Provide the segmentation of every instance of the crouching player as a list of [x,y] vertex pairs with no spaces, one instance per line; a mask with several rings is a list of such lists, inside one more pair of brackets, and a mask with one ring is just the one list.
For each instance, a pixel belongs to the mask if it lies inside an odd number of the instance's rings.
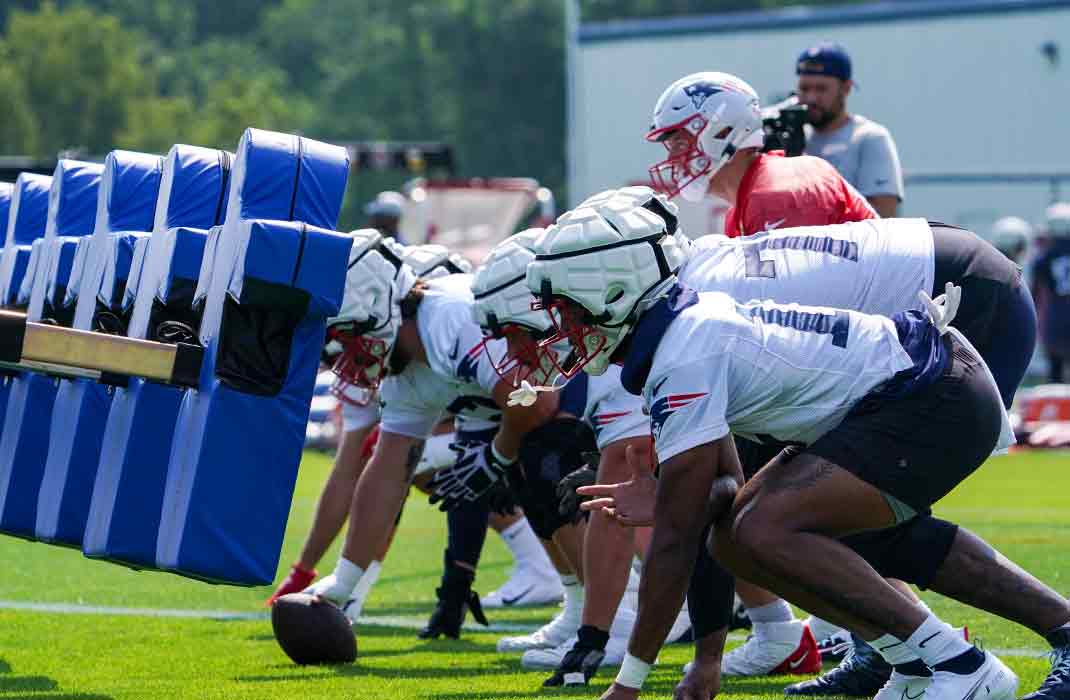
[[[426,281],[417,279],[410,265],[370,244],[353,246],[345,298],[340,315],[329,323],[329,338],[343,347],[336,369],[343,384],[380,392],[380,437],[358,481],[349,512],[349,524],[342,554],[333,573],[306,589],[343,606],[384,547],[407,492],[426,440],[443,415],[454,415],[459,420],[456,463],[467,473],[489,472],[515,461],[522,436],[550,418],[556,410],[557,396],[543,396],[532,412],[505,405],[512,386],[500,380],[481,349],[484,338],[472,318],[471,276],[462,274]],[[471,590],[487,524],[487,508],[474,502],[487,490],[469,491],[458,500],[474,507],[457,509],[448,515],[451,524],[442,582],[437,591],[438,602],[423,637],[458,636],[467,609],[479,610],[478,599]]]
[[[704,527],[715,522],[715,555],[734,571],[855,632],[883,651],[899,672],[894,694],[924,692],[931,698],[1013,698],[1018,680],[999,660],[968,645],[951,627],[898,593],[838,538],[855,532],[888,528],[923,514],[1010,438],[999,391],[985,364],[959,333],[944,334],[958,301],[956,293],[929,305],[932,322],[917,312],[895,314],[892,319],[841,310],[759,302],[740,304],[720,293],[696,294],[675,279],[684,257],[661,217],[632,209],[603,207],[601,213],[582,208],[562,217],[540,242],[537,261],[529,268],[528,281],[559,329],[546,345],[568,338],[575,355],[561,371],[601,373],[613,358],[623,363],[622,382],[649,406],[660,466],[652,545],[640,592],[639,620],[618,679],[604,697],[635,698],[671,622],[669,610],[682,599]],[[1057,663],[1044,687],[1065,693],[1065,647],[1070,635],[1070,607],[1065,599],[996,554],[980,539],[959,529],[947,561],[970,567],[969,588],[940,572],[933,589],[996,614],[1020,614],[1022,603],[1008,604],[1010,590],[1029,600],[1029,624],[1057,646]],[[767,465],[745,487],[729,431],[804,444]],[[709,698],[720,684],[715,669],[710,679],[687,678],[678,696]],[[642,519],[632,500],[614,504],[616,517]],[[707,642],[723,649],[724,629]]]
[[[622,390],[616,369],[601,377],[578,376],[562,388],[558,418],[528,434],[522,442],[520,468],[507,476],[539,537],[549,541],[560,528],[574,521],[577,509],[559,509],[559,485],[580,464],[560,457],[569,451],[560,439],[561,434],[581,433],[575,425],[586,425],[585,431],[592,434],[589,459],[611,482],[627,477],[625,455],[629,450],[649,461],[649,418],[643,413],[641,400]],[[645,540],[637,540],[636,533],[597,513],[587,527],[580,568],[585,572],[581,619],[579,611],[569,606],[551,622],[533,634],[499,640],[498,651],[523,651],[522,664],[529,668],[558,669],[547,685],[584,684],[601,666],[620,665],[634,620],[634,610],[621,603],[634,554],[643,555]],[[488,337],[506,340],[510,356],[494,363],[500,375],[517,386],[525,380],[548,384],[555,370],[553,364],[535,365],[536,343],[553,329],[545,313],[531,310],[531,296],[525,281],[526,269],[534,260],[535,230],[512,236],[493,250],[473,280],[476,318]],[[688,627],[686,615],[678,617],[671,639],[681,636]]]

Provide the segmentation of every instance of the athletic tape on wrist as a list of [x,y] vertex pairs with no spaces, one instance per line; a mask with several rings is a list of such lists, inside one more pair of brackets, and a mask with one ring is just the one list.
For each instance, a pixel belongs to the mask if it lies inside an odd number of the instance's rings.
[[499,453],[493,440],[490,444],[492,457],[502,466],[507,467],[511,466],[515,463],[515,459],[511,460],[506,458]]
[[651,665],[627,653],[625,656],[615,681],[619,685],[630,688],[636,689],[640,689],[651,670]]

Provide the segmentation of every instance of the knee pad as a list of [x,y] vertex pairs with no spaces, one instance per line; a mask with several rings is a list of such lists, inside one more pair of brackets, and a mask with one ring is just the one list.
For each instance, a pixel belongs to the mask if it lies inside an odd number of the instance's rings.
[[587,424],[573,418],[557,418],[529,432],[523,439],[519,449],[519,462],[522,478],[516,480],[517,497],[536,535],[547,540],[562,526],[568,524],[568,520],[559,514],[556,486],[564,476],[585,465],[584,453],[598,450],[594,434]]
[[882,576],[899,579],[916,585],[923,590],[929,587],[938,570],[947,557],[958,529],[956,524],[926,515],[916,517],[895,527],[877,531],[870,531],[843,538],[842,542],[865,559]]
[[694,638],[698,639],[729,625],[732,614],[734,599],[734,576],[709,554],[706,544],[710,531],[708,526],[701,540],[687,595],[689,617],[691,622]]

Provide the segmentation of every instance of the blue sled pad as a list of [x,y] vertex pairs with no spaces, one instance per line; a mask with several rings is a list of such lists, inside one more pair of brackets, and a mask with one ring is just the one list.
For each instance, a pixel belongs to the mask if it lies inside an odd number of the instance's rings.
[[[132,378],[127,386],[116,388],[103,433],[103,444],[91,500],[82,551],[88,556],[108,559],[139,568],[154,568],[161,509],[174,428],[183,394],[179,388]],[[156,330],[162,320],[186,322],[196,333],[199,319],[192,303],[193,293],[205,250],[206,231],[189,228],[175,228],[152,236],[146,251],[128,331],[130,337],[159,340]]]
[[[35,538],[37,502],[49,443],[50,426],[58,379],[25,371],[12,380],[3,433],[0,439],[0,532],[31,539]],[[47,288],[62,291],[70,274],[78,238],[59,237],[47,243],[42,239],[34,244],[35,250],[46,251],[36,268],[34,276],[47,278],[49,282],[34,286],[37,290]]]
[[185,392],[174,432],[184,438],[173,443],[167,473],[156,558],[156,567],[194,578],[236,585],[265,585],[274,579],[298,468],[327,318],[336,313],[341,301],[351,240],[348,236],[294,222],[245,221],[232,231],[243,254],[236,262],[224,298],[207,298],[200,336],[207,344],[200,389]]
[[[60,381],[52,416],[48,453],[37,504],[36,536],[41,541],[81,548],[90,499],[100,456],[103,435],[114,387],[86,379]],[[135,240],[148,235],[123,233],[108,235],[101,293],[97,295],[99,324],[110,326],[121,324],[121,316],[113,313],[120,310],[111,301],[122,298],[131,263]],[[79,242],[89,242],[86,237]]]

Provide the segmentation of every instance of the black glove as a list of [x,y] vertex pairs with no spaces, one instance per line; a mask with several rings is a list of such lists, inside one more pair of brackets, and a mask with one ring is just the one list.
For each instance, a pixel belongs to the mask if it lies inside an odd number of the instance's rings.
[[595,484],[597,479],[597,468],[592,468],[589,464],[573,471],[561,479],[556,488],[556,494],[559,502],[558,509],[559,514],[570,522],[577,523],[585,514],[580,508],[580,504],[592,498],[580,495],[576,491],[579,487]]
[[450,449],[458,453],[458,458],[454,464],[437,472],[428,486],[433,492],[429,502],[433,504],[441,502],[439,509],[443,511],[451,510],[464,502],[476,501],[490,490],[493,485],[502,479],[508,466],[495,458],[491,444],[467,441],[451,444]]
[[523,478],[516,471],[515,466],[506,470],[506,474],[488,490],[482,499],[492,512],[505,516],[513,515],[520,504],[516,489],[518,479]]

